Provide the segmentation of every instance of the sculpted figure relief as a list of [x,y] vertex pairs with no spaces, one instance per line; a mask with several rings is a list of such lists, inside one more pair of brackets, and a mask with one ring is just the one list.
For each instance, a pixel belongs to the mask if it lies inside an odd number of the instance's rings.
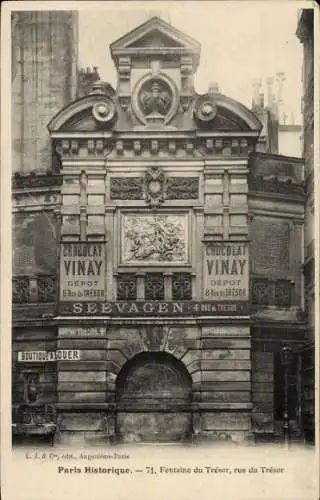
[[172,99],[169,86],[162,82],[155,80],[149,81],[142,87],[139,98],[140,105],[142,110],[144,114],[149,115],[153,113],[157,113],[163,116],[167,114],[169,110],[171,105]]
[[172,262],[176,261],[180,262],[185,260],[185,249],[186,247],[184,231],[182,221],[177,218],[170,218],[167,216],[147,216],[149,217],[131,218],[126,218],[124,239],[127,241],[127,251],[125,257],[125,261],[163,261]]

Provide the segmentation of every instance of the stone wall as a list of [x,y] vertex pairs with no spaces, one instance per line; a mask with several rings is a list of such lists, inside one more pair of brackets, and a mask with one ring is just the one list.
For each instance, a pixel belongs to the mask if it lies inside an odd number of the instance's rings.
[[203,436],[207,439],[242,440],[247,439],[250,434],[251,392],[251,358],[250,354],[251,344],[249,326],[232,325],[202,327],[201,346],[201,371],[200,380],[197,384],[199,392],[195,393],[195,397],[199,399],[200,416],[197,430],[200,440]]
[[12,55],[13,64],[12,79],[12,128],[13,154],[12,171],[25,173],[33,170],[45,171],[51,168],[51,151],[49,135],[47,131],[47,124],[58,111],[74,99],[76,95],[77,77],[77,18],[76,13],[65,11],[39,11],[31,12],[15,12],[13,20]]
[[252,351],[252,392],[253,412],[252,416],[253,432],[260,433],[272,432],[274,427],[274,353],[270,352]]
[[12,243],[13,255],[13,275],[29,275],[33,276],[41,274],[56,274],[56,226],[55,217],[52,211],[15,213],[13,217],[13,229],[12,233],[13,237]]
[[[144,327],[132,328],[59,328],[57,347],[63,349],[80,349],[79,361],[58,361],[57,403],[59,410],[59,440],[68,440],[120,439],[124,441],[182,440],[193,437],[198,440],[217,439],[243,441],[250,435],[251,388],[250,329],[246,326],[203,327],[201,335],[198,328],[189,326],[185,329],[172,325],[171,327],[157,328]],[[168,418],[171,424],[169,429],[167,425]]]

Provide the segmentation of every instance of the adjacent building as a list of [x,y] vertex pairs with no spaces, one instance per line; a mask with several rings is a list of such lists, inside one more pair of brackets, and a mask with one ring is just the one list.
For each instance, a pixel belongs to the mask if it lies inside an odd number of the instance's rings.
[[[52,161],[44,171],[26,173],[23,167],[13,179],[14,247],[13,292],[13,427],[16,440],[37,434],[63,443],[160,442],[226,440],[239,442],[282,439],[284,419],[289,422],[292,438],[303,440],[301,354],[307,332],[303,293],[304,167],[301,159],[277,154],[275,137],[264,137],[263,124],[257,113],[221,93],[215,84],[202,96],[194,90],[194,76],[201,61],[199,43],[156,16],[112,43],[110,49],[117,72],[117,90],[96,78],[87,94],[63,104],[47,119]],[[290,363],[284,372],[283,347],[291,349]],[[69,65],[62,78],[71,77],[73,65]]]
[[314,400],[315,360],[314,356],[315,352],[315,234],[314,203],[314,193],[315,189],[314,176],[314,24],[314,9],[303,9],[300,14],[296,33],[303,46],[303,98],[302,102],[303,118],[303,154],[305,162],[305,211],[304,234],[304,260],[303,264],[306,320],[306,332],[307,342],[302,359],[302,375],[304,392],[302,411],[305,433],[309,441],[314,441],[314,433],[315,407]]

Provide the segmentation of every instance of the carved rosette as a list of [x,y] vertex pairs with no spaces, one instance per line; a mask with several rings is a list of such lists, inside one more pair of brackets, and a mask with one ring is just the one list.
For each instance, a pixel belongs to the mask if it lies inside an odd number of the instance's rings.
[[116,114],[116,109],[114,104],[112,100],[110,99],[104,99],[94,104],[93,108],[92,109],[92,113],[94,118],[100,125],[102,124],[106,125],[112,122]]
[[217,113],[217,107],[213,97],[211,94],[206,94],[197,98],[195,103],[194,112],[195,118],[199,121],[203,123],[207,123],[212,121],[215,117]]
[[146,172],[144,179],[144,195],[146,203],[147,203],[153,207],[157,207],[161,205],[165,199],[166,181],[166,177],[163,171],[157,167],[153,167]]

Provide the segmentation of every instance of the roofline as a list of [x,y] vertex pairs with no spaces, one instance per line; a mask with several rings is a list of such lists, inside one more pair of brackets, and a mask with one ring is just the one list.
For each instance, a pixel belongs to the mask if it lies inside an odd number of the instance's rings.
[[229,110],[233,112],[240,117],[243,121],[247,123],[251,131],[256,131],[260,134],[263,128],[263,125],[256,115],[248,108],[240,102],[223,94],[218,93],[214,96],[217,106],[224,107]]
[[142,31],[145,26],[152,23],[152,22],[157,21],[164,27],[168,28],[173,32],[179,35],[181,35],[182,34],[184,38],[188,39],[191,43],[199,47],[199,49],[201,48],[201,44],[197,40],[190,36],[182,32],[181,31],[157,16],[154,16],[138,26],[132,30],[126,33],[116,40],[110,44],[110,50],[112,50],[114,45],[118,44],[130,35],[132,35],[136,32]]
[[257,152],[255,152],[251,154],[251,158],[257,157],[268,158],[272,159],[285,161],[297,163],[304,165],[304,159],[302,158],[276,154]]
[[201,44],[196,40],[157,16],[155,16],[125,34],[110,44],[109,47],[112,59],[115,62],[116,57],[123,54],[136,54],[140,52],[146,53],[148,50],[153,53],[166,51],[166,47],[160,48],[155,47],[153,48],[144,48],[139,50],[139,48],[122,48],[118,46],[127,38],[132,37],[138,37],[140,32],[143,32],[146,26],[151,25],[156,22],[166,30],[170,30],[170,32],[180,38],[182,37],[185,41],[191,45],[191,47],[177,47],[167,48],[170,52],[174,49],[182,54],[189,54],[194,56],[197,68],[199,64],[201,48]]

